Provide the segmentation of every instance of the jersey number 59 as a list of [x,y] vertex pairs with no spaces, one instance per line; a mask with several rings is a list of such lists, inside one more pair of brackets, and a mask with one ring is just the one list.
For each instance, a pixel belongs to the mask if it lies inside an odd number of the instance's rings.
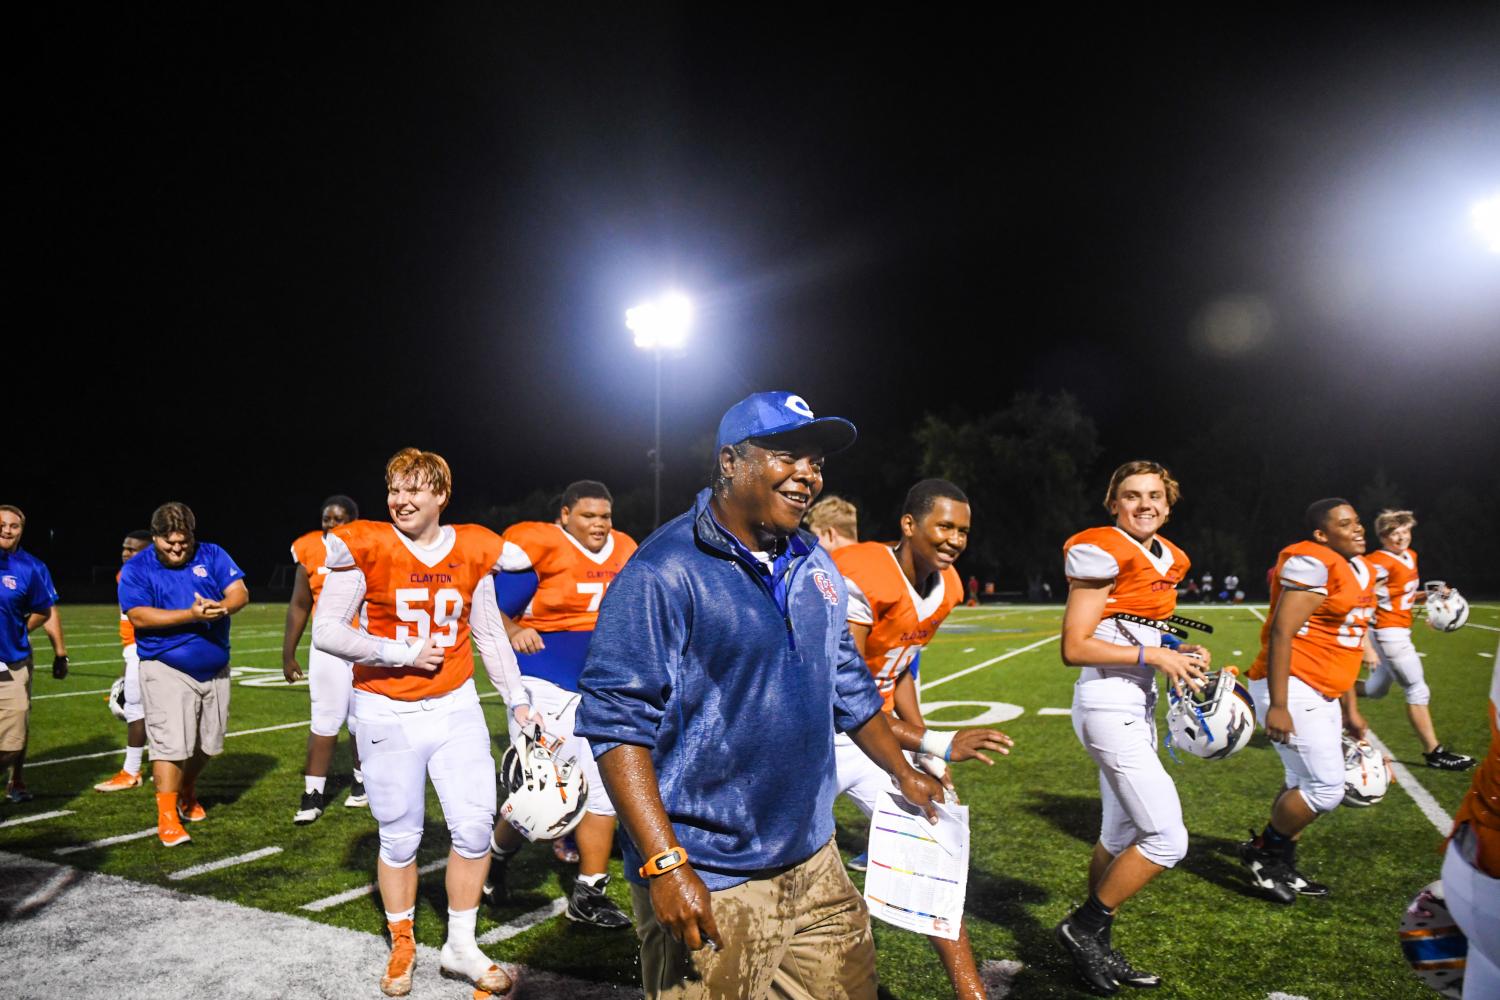
[[[403,622],[414,623],[416,637],[425,638],[431,635],[436,646],[445,648],[454,646],[457,640],[459,619],[463,610],[463,597],[456,588],[441,588],[434,594],[426,588],[398,588],[395,593],[396,617]],[[400,641],[408,640],[413,633],[408,625],[398,625],[395,630],[395,638]],[[430,605],[433,610],[429,613],[426,607]]]

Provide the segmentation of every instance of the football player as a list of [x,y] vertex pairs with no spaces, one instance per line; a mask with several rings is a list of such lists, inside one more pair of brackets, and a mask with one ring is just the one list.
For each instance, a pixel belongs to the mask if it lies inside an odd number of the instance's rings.
[[[900,522],[900,540],[893,546],[874,541],[840,546],[832,556],[849,590],[848,623],[854,642],[876,681],[892,731],[905,749],[920,754],[917,761],[950,787],[945,762],[977,759],[992,765],[984,750],[1007,754],[1012,741],[998,730],[977,728],[941,732],[927,729],[919,710],[915,683],[908,669],[911,659],[926,645],[963,595],[963,584],[953,564],[966,548],[971,521],[968,497],[954,484],[938,479],[925,479],[912,486],[906,497]],[[849,796],[868,818],[873,812],[879,791],[891,788],[891,779],[843,733],[834,738],[838,791]],[[929,936],[959,997],[965,1000],[984,1000],[985,990],[972,954],[966,925],[961,925],[957,940]]]
[[[565,915],[571,920],[607,928],[628,928],[631,920],[605,893],[609,878],[607,867],[617,819],[587,741],[573,735],[574,714],[579,703],[578,682],[606,588],[637,547],[632,538],[612,527],[612,495],[603,483],[584,479],[570,485],[563,494],[556,523],[521,522],[506,529],[502,569],[494,584],[502,611],[516,619],[508,627],[531,706],[545,717],[547,732],[565,741],[560,756],[575,756],[584,771],[588,789],[585,812],[576,829],[578,872]],[[495,905],[506,901],[505,873],[510,860],[525,842],[523,836],[503,818],[495,826],[487,896]],[[511,739],[520,735],[512,724]]]
[[818,500],[809,510],[802,525],[817,536],[822,547],[831,553],[846,546],[858,543],[857,510],[854,504],[840,497],[829,495]]
[[[489,865],[489,841],[496,803],[496,780],[488,730],[473,679],[475,646],[483,657],[487,673],[512,712],[533,721],[494,597],[492,573],[499,568],[503,541],[488,529],[474,525],[442,525],[439,519],[452,493],[451,472],[442,456],[408,447],[395,454],[386,466],[387,503],[392,523],[357,520],[335,528],[325,537],[327,577],[314,616],[314,645],[354,664],[352,708],[370,808],[379,825],[378,883],[393,947],[379,985],[387,995],[400,996],[410,992],[415,951],[412,927],[418,884],[415,862],[423,831],[425,787],[431,777],[452,839],[445,876],[450,920],[440,959],[442,970],[492,993],[509,989],[511,978],[481,952],[474,937],[480,893]],[[362,629],[350,625],[363,604]]]
[[1159,534],[1180,496],[1179,486],[1165,467],[1153,461],[1131,461],[1114,470],[1103,503],[1115,523],[1074,534],[1063,546],[1069,589],[1062,626],[1061,656],[1065,665],[1078,669],[1071,710],[1074,733],[1100,768],[1102,827],[1088,866],[1088,899],[1057,926],[1056,934],[1088,986],[1101,996],[1117,993],[1119,984],[1149,989],[1161,983],[1159,975],[1136,970],[1112,943],[1112,922],[1121,905],[1186,855],[1188,837],[1175,784],[1162,766],[1156,747],[1155,713],[1158,671],[1174,685],[1200,685],[1211,656],[1202,645],[1164,645],[1160,630],[1117,617],[1125,614],[1159,621],[1175,613],[1176,589],[1191,567],[1186,553]]
[[1500,996],[1500,714],[1500,649],[1497,649],[1488,704],[1491,738],[1489,752],[1473,778],[1469,792],[1458,809],[1441,874],[1446,904],[1469,942],[1462,995],[1470,998]]
[[1424,678],[1422,662],[1411,641],[1412,606],[1426,597],[1420,587],[1416,551],[1410,547],[1413,529],[1417,522],[1411,511],[1386,509],[1376,517],[1375,528],[1382,547],[1364,558],[1375,572],[1377,601],[1373,637],[1379,663],[1367,680],[1357,684],[1358,697],[1381,698],[1388,692],[1393,681],[1403,687],[1409,720],[1423,745],[1423,755],[1428,767],[1446,770],[1464,770],[1475,765],[1474,758],[1447,750],[1437,738],[1429,710],[1430,692]]
[[1258,716],[1286,768],[1284,786],[1273,801],[1270,817],[1261,834],[1240,846],[1240,856],[1256,886],[1277,902],[1292,903],[1298,896],[1327,897],[1328,886],[1306,879],[1295,867],[1296,839],[1318,816],[1333,810],[1343,801],[1346,780],[1341,731],[1347,729],[1354,738],[1362,738],[1366,727],[1358,711],[1354,685],[1362,663],[1374,664],[1375,655],[1368,631],[1375,614],[1375,572],[1362,556],[1366,548],[1364,529],[1353,506],[1341,498],[1327,498],[1311,504],[1304,515],[1309,538],[1286,547],[1279,554],[1272,586],[1270,610],[1262,630],[1261,649],[1249,673]]
[[[139,663],[134,627],[123,610],[120,614],[119,630],[124,664],[124,712],[127,729],[127,742],[124,762],[121,770],[108,779],[93,786],[96,792],[106,793],[130,789],[141,786],[141,771],[146,742],[145,715],[140,696]],[[151,543],[151,532],[143,529],[128,533],[122,542],[121,559],[122,566]],[[122,571],[117,573],[116,581],[118,585]]]
[[[335,749],[339,729],[348,723],[352,673],[351,664],[319,649],[314,642],[308,650],[308,668],[311,720],[304,770],[304,792],[292,822],[301,826],[313,822],[324,812],[327,775]],[[327,575],[325,536],[335,527],[359,519],[357,503],[345,495],[335,495],[324,500],[320,509],[321,530],[308,532],[295,539],[290,549],[296,564],[294,585],[285,620],[283,647],[283,672],[287,683],[293,683],[305,676],[296,658],[297,649]],[[345,807],[365,807],[368,803],[360,767],[358,746],[351,729],[352,781]]]

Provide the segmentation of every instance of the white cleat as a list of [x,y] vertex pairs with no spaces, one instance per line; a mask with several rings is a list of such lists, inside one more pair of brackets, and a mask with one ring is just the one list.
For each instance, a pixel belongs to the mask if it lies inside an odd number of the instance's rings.
[[494,963],[476,947],[460,951],[445,941],[440,954],[440,971],[445,977],[461,979],[474,985],[477,989],[493,993],[503,993],[509,990],[513,984],[511,977],[501,967]]

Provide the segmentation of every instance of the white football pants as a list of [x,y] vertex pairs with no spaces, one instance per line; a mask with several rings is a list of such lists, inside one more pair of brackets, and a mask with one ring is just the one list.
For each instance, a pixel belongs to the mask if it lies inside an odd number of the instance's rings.
[[125,663],[124,678],[124,704],[123,709],[126,723],[130,723],[143,720],[146,714],[141,698],[140,679],[140,662],[136,643],[132,643],[123,647],[123,655]]
[[352,666],[347,662],[311,644],[308,654],[308,672],[311,709],[311,729],[314,734],[333,738],[346,723],[352,734],[356,727],[350,716],[350,701],[352,689]]
[[1441,875],[1446,904],[1456,923],[1464,930],[1469,942],[1463,993],[1464,998],[1500,997],[1500,880],[1489,876],[1475,867],[1471,858],[1475,846],[1466,824],[1448,845]]
[[496,775],[487,726],[472,679],[448,695],[411,702],[399,701],[366,691],[354,690],[353,703],[356,733],[371,813],[379,823],[380,858],[391,867],[405,867],[414,862],[422,837],[426,781],[430,777],[439,798],[455,851],[462,857],[475,859],[487,856],[496,808]]
[[[1294,675],[1288,679],[1288,706],[1294,729],[1288,744],[1272,743],[1283,763],[1286,787],[1298,789],[1309,807],[1319,814],[1331,812],[1342,802],[1345,788],[1345,770],[1342,743],[1342,715],[1338,699],[1329,699]],[[1268,679],[1251,680],[1249,688],[1256,707],[1257,721],[1263,730],[1269,705]]]
[[[1142,695],[1139,704],[1083,705],[1080,699],[1085,683],[1076,684],[1071,714],[1075,735],[1101,769],[1099,782],[1103,809],[1099,843],[1113,856],[1133,845],[1151,862],[1170,869],[1185,856],[1188,842],[1179,796],[1158,755],[1154,715],[1155,698]],[[1133,682],[1120,682],[1133,688]]]
[[[587,781],[586,813],[614,818],[616,813],[601,777],[589,743],[574,732],[575,718],[581,695],[562,688],[551,681],[531,676],[522,676],[523,685],[529,695],[532,708],[545,717],[544,729],[550,735],[564,740],[560,759],[575,755]],[[513,712],[507,712],[508,729],[512,743],[520,736],[520,727]]]
[[1425,681],[1422,662],[1411,640],[1411,630],[1407,628],[1381,628],[1374,631],[1374,645],[1380,662],[1364,684],[1364,696],[1377,699],[1385,695],[1394,681],[1402,687],[1408,704],[1425,705],[1430,702],[1430,690]]

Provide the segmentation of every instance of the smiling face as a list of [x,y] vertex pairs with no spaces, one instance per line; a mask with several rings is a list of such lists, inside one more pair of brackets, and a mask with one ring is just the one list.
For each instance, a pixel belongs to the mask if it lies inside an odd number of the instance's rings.
[[1115,518],[1116,526],[1142,543],[1148,542],[1165,522],[1170,511],[1167,488],[1161,476],[1153,473],[1143,473],[1126,477],[1120,483],[1110,504],[1110,512]]
[[448,500],[447,494],[435,492],[430,484],[424,479],[414,475],[401,475],[393,478],[388,485],[388,508],[392,521],[401,532],[410,538],[417,539],[429,534],[436,528],[441,512]]
[[765,550],[795,533],[807,511],[822,490],[823,451],[812,435],[793,433],[720,449],[720,470],[729,483],[719,499],[726,521],[725,526],[743,542],[755,549]]
[[1326,516],[1322,527],[1313,533],[1314,540],[1326,545],[1348,560],[1366,552],[1366,540],[1363,526],[1355,509],[1351,505],[1345,504],[1331,509]]
[[19,545],[24,529],[24,523],[21,517],[11,510],[0,510],[0,551],[8,552],[14,552]]
[[192,534],[180,531],[174,531],[164,536],[153,536],[153,540],[159,559],[164,566],[171,569],[180,568],[188,562],[196,548],[195,540]]
[[966,548],[971,525],[970,504],[944,496],[933,500],[931,509],[919,520],[908,514],[902,516],[901,523],[903,542],[911,547],[913,557],[920,579],[934,572],[940,572],[952,566]]
[[1410,547],[1412,536],[1412,527],[1408,525],[1401,525],[1386,532],[1380,539],[1383,547],[1390,551],[1398,554],[1403,553]]
[[609,539],[612,528],[612,502],[606,499],[595,497],[584,497],[577,500],[573,507],[561,507],[561,524],[565,531],[591,552],[597,553],[601,551]]

